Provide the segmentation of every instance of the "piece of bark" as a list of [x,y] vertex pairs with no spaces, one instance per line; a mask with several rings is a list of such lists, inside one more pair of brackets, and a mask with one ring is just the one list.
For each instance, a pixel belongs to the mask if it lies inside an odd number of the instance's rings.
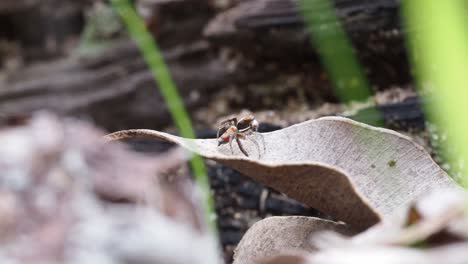
[[[167,109],[152,76],[135,46],[130,42],[122,42],[97,58],[80,61],[73,59],[46,64],[24,70],[16,76],[11,76],[9,81],[1,84],[3,88],[0,94],[0,111],[5,115],[32,112],[39,109],[46,109],[63,114],[71,114],[77,116],[89,116],[97,123],[109,129],[146,125],[150,127],[161,127],[169,123],[170,119]],[[179,48],[165,54],[166,60],[177,83],[185,104],[189,110],[207,102],[218,87],[230,82],[231,78],[221,62],[214,57],[204,56],[208,48],[207,43],[199,42],[189,47]],[[207,73],[200,76],[200,72]],[[115,117],[119,118],[117,123]]]
[[[75,56],[44,62],[18,69],[0,80],[0,112],[5,115],[28,113],[40,109],[46,109],[62,114],[67,114],[92,119],[101,126],[111,130],[135,127],[143,127],[161,128],[169,124],[171,118],[153,77],[137,47],[129,39],[121,40],[117,39],[96,57],[81,57]],[[197,3],[190,1],[178,1],[177,8],[172,7],[170,3],[162,3],[163,17],[158,40],[167,64],[182,96],[186,107],[190,110],[207,103],[219,87],[231,85],[234,75],[238,81],[247,75],[241,72],[232,73],[227,70],[223,62],[212,51],[209,44],[201,38],[201,30],[214,11],[208,10],[209,3],[198,4],[198,12],[192,13],[187,11]],[[33,27],[27,19],[14,23],[13,30],[19,34],[23,26]],[[41,29],[35,32],[41,39],[34,39],[35,47],[40,46],[47,34],[37,34]],[[68,32],[67,37],[78,37],[77,32]],[[183,23],[188,25],[182,34],[179,27]],[[44,9],[51,13],[53,4]],[[49,23],[50,17],[40,23]],[[57,8],[68,5],[62,2]],[[74,2],[69,6],[73,7],[79,5]],[[26,46],[24,52],[28,52]]]
[[38,4],[39,0],[2,0],[0,3],[0,14],[7,14],[27,9],[32,7]]
[[[2,13],[1,8],[5,1],[2,0],[0,4],[0,18],[2,22],[0,25],[1,37],[11,42],[18,44],[21,48],[20,56],[18,64],[37,62],[41,60],[48,60],[69,54],[70,50],[71,44],[76,42],[83,27],[83,13],[84,5],[83,0],[25,0],[15,1],[15,7]],[[7,3],[12,1],[6,0]]]
[[[311,41],[307,30],[304,26],[302,17],[298,11],[297,0],[256,0],[242,2],[238,5],[219,14],[207,25],[204,31],[205,36],[213,43],[239,51],[247,57],[244,63],[255,64],[257,69],[263,65],[275,65],[282,68],[295,69],[295,72],[303,71],[307,65],[319,63],[314,45]],[[393,84],[398,85],[405,84],[410,81],[410,76],[401,26],[399,20],[399,10],[400,0],[379,0],[375,1],[363,0],[356,1],[340,0],[333,1],[338,19],[350,38],[356,55],[361,62],[371,84],[377,88],[386,88]],[[312,9],[305,12],[312,12],[317,16],[321,15],[323,7],[318,0]],[[322,20],[320,26],[312,29],[327,31],[330,21]],[[281,66],[276,64],[281,61]]]

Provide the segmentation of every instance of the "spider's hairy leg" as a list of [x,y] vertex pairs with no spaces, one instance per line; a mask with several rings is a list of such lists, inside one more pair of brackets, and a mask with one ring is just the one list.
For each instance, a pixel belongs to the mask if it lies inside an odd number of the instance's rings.
[[232,155],[233,154],[234,154],[233,148],[232,145],[232,141],[235,136],[237,140],[237,138],[236,135],[232,135],[229,139],[229,143]]
[[259,157],[260,159],[261,155],[260,147],[257,141],[251,138],[247,137],[248,136],[254,134],[254,132],[250,130],[251,131],[248,131],[242,134],[239,134],[238,136],[240,139],[247,140],[247,139],[251,141],[256,147],[258,152]]
[[263,147],[264,153],[266,152],[266,145],[264,136],[260,133],[257,132],[257,133],[260,137],[261,138]]
[[236,138],[236,140],[240,150],[242,151],[244,155],[248,157],[249,156],[248,154],[243,147],[239,138],[239,136],[242,137],[243,137],[243,136],[239,134]]

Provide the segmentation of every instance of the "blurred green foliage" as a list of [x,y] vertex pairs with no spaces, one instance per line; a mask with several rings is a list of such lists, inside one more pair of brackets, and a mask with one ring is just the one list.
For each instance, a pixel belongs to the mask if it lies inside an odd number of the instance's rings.
[[468,123],[464,120],[468,113],[468,73],[468,38],[466,26],[466,1],[458,0],[447,1],[429,0],[413,0],[409,1],[402,1],[402,15],[407,33],[407,41],[411,54],[411,59],[420,93],[424,95],[427,103],[425,108],[428,118],[437,125],[439,129],[444,131],[447,152],[443,153],[448,157],[450,164],[458,164],[463,176],[460,180],[463,186],[468,187],[468,174],[464,162],[468,157]]
[[370,95],[370,90],[366,79],[358,61],[354,55],[352,47],[336,16],[334,8],[329,0],[300,0],[299,5],[308,30],[315,48],[319,53],[321,60],[332,80],[334,85],[334,92],[341,101],[347,103],[351,101],[366,101]]
[[[465,27],[467,1],[458,0],[448,1],[425,0],[402,1],[402,17],[404,21],[407,41],[414,73],[420,93],[425,99],[425,110],[429,120],[428,129],[432,141],[432,145],[437,152],[443,168],[449,172],[466,187],[468,187],[468,172],[463,162],[468,159],[468,137],[464,135],[468,130],[468,123],[463,121],[464,117],[468,115],[468,92],[466,72],[468,68],[468,32]],[[333,82],[335,93],[342,102],[348,103],[352,101],[365,101],[370,95],[370,90],[359,63],[355,57],[349,41],[336,16],[331,0],[300,0],[300,9],[303,15],[307,27],[311,35],[312,42],[319,55]],[[380,125],[381,115],[375,108],[370,108],[353,119],[374,125]]]

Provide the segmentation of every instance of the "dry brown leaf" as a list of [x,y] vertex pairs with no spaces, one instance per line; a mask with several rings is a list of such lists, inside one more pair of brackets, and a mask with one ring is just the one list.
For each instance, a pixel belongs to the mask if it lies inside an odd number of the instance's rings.
[[345,222],[358,231],[364,230],[382,220],[388,220],[402,209],[406,209],[409,203],[417,197],[433,189],[446,188],[458,189],[458,185],[434,162],[425,150],[405,136],[390,130],[373,127],[341,117],[327,117],[301,123],[284,129],[269,133],[257,133],[242,142],[250,157],[244,157],[234,142],[234,155],[227,144],[219,147],[215,139],[187,139],[152,130],[132,130],[116,132],[107,136],[108,140],[140,136],[144,136],[176,143],[197,153],[204,157],[212,159],[231,167],[295,199]]
[[307,254],[304,252],[286,252],[273,257],[267,258],[258,263],[265,264],[333,264],[337,263],[344,264],[368,263],[371,264],[375,263],[384,264],[404,263],[413,264],[437,264],[441,263],[454,264],[463,264],[468,262],[466,251],[468,250],[468,243],[458,243],[453,245],[440,247],[425,251],[416,249],[400,247],[394,247],[372,246],[368,245],[351,248],[334,248],[330,250],[326,250],[312,254]]
[[334,248],[317,252],[308,256],[306,264],[322,264],[337,263],[344,264],[367,263],[393,264],[396,263],[421,264],[437,264],[441,263],[452,264],[459,264],[468,263],[468,258],[466,253],[468,249],[468,243],[458,243],[448,246],[444,246],[426,250],[402,247],[394,247],[374,245],[362,245],[358,247],[350,247]]
[[[465,214],[467,200],[466,193],[462,191],[446,190],[438,190],[424,195],[414,202],[408,209],[406,214],[400,218],[396,218],[395,221],[376,225],[350,239],[341,241],[341,245],[353,244],[354,245],[378,245],[401,246],[411,246],[417,244],[422,244],[426,247],[440,246],[442,244],[452,243],[462,241],[468,239],[468,219]],[[401,221],[411,216],[416,211],[420,219],[408,226],[406,221]],[[328,240],[329,234],[324,234],[312,238],[315,244],[319,243],[318,240]],[[322,248],[337,246],[337,243],[332,242]]]
[[[312,217],[296,216],[288,216],[286,217],[272,217],[264,219],[254,224],[246,233],[237,247],[234,256],[234,264],[239,264],[256,263],[266,257],[274,256],[281,253],[293,250],[301,250],[307,252],[314,250],[314,246],[310,242],[310,237],[316,232],[326,230],[330,230],[345,234],[351,234],[350,230],[343,224]],[[276,263],[281,263],[277,258]],[[290,261],[289,256],[287,259]]]
[[[418,211],[419,219],[409,226],[403,221],[388,222],[379,224],[353,237],[346,237],[333,231],[317,232],[311,235],[310,243],[319,249],[311,251],[306,247],[302,247],[303,251],[290,253],[283,251],[279,257],[265,258],[263,263],[274,264],[283,262],[274,262],[270,260],[297,260],[300,264],[335,263],[429,263],[468,263],[466,252],[468,248],[467,237],[468,217],[464,213],[467,200],[466,193],[450,190],[441,190],[426,194],[415,202],[410,208]],[[259,234],[255,242],[259,245],[272,243]],[[253,230],[248,232],[257,232],[254,225]],[[278,238],[274,241],[282,241],[282,238]],[[280,225],[271,228],[281,228]]]
[[298,251],[294,251],[292,252],[288,252],[281,254],[279,254],[273,257],[269,257],[265,259],[260,261],[259,264],[307,264],[308,262],[307,258],[308,254],[305,252]]
[[468,243],[458,243],[447,246],[443,246],[427,250],[401,247],[389,247],[374,245],[363,245],[352,247],[338,247],[309,254],[302,252],[286,252],[273,257],[266,258],[258,263],[265,264],[288,264],[292,263],[303,264],[326,264],[335,263],[346,264],[367,263],[392,264],[396,263],[421,264],[437,264],[441,263],[452,264],[461,264],[468,263],[468,258],[466,253],[468,249]]

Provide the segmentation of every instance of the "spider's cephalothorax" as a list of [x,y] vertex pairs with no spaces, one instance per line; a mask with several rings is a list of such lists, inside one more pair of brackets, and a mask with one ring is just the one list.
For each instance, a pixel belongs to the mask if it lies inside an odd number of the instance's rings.
[[243,155],[249,156],[241,144],[240,139],[244,139],[246,135],[258,131],[258,123],[253,115],[248,115],[241,118],[238,122],[237,118],[233,118],[225,120],[221,123],[221,125],[218,130],[217,135],[218,146],[228,143],[230,144],[231,150],[233,153],[232,146],[232,142],[235,138],[240,150],[245,154]]

